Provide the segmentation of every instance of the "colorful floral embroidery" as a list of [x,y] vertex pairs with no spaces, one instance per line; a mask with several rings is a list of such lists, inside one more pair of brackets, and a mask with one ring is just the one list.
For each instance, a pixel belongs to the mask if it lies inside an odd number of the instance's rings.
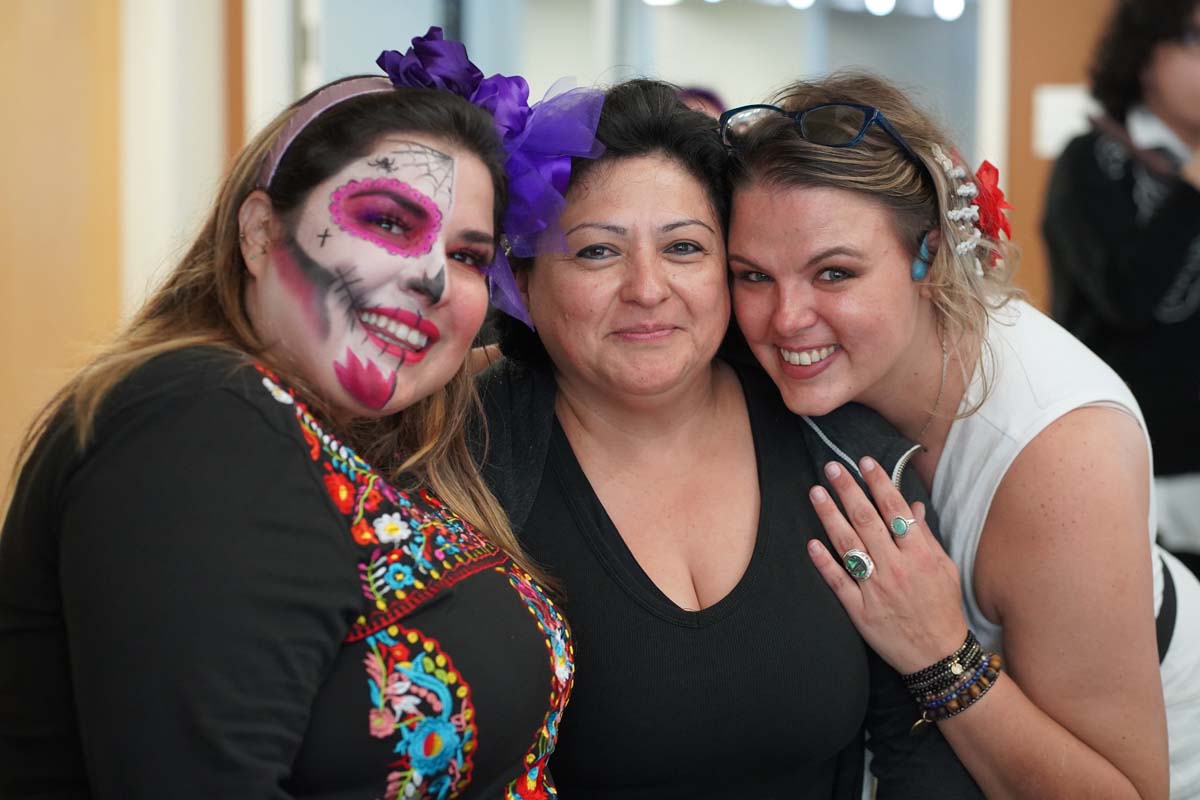
[[497,570],[506,572],[510,583],[519,594],[544,635],[553,672],[548,711],[536,735],[535,741],[525,759],[526,773],[507,786],[507,797],[511,800],[528,800],[558,797],[545,767],[557,741],[559,722],[570,695],[574,668],[574,652],[569,630],[563,617],[553,602],[533,580],[531,576],[510,562],[508,566]]
[[336,509],[347,518],[349,532],[356,543],[371,549],[359,566],[361,588],[372,609],[357,620],[348,637],[348,641],[360,640],[398,621],[434,595],[472,575],[502,563],[507,558],[448,509],[438,498],[423,489],[411,494],[393,488],[349,448],[325,432],[304,406],[266,370],[260,367],[263,384],[276,400],[292,406],[313,460],[321,463],[323,483]]
[[369,651],[364,660],[369,679],[372,708],[369,715],[370,734],[377,738],[399,737],[394,751],[398,756],[388,777],[384,800],[454,797],[469,784],[477,738],[477,730],[469,686],[435,640],[396,625],[365,638]]
[[395,489],[353,451],[325,432],[304,405],[267,370],[259,366],[263,385],[276,401],[292,407],[310,458],[321,466],[323,484],[336,510],[344,516],[352,540],[364,549],[358,568],[366,609],[345,637],[347,642],[364,642],[368,650],[365,661],[372,705],[367,722],[370,735],[382,739],[399,736],[384,798],[453,798],[469,784],[478,735],[468,683],[435,640],[398,622],[435,595],[474,574],[491,568],[506,576],[545,637],[552,673],[548,710],[524,760],[525,772],[506,789],[509,799],[558,797],[546,770],[572,684],[574,663],[571,635],[561,614],[537,583],[424,488],[411,493]]

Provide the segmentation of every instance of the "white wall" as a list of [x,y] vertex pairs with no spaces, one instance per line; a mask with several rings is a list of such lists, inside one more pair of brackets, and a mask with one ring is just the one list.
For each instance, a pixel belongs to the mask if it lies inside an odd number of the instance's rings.
[[855,66],[879,72],[908,90],[945,125],[969,163],[975,163],[976,100],[977,40],[976,34],[977,10],[974,3],[968,3],[965,13],[955,22],[945,22],[934,17],[920,17],[896,13],[883,17],[837,11],[828,12],[828,58],[826,68],[830,70]]
[[486,75],[496,74],[513,75],[522,73],[522,57],[521,48],[512,44],[523,40],[526,15],[524,0],[464,0],[462,7],[462,38],[472,59]]
[[198,229],[212,201],[224,167],[225,125],[223,3],[185,0],[121,0],[121,148],[120,191],[121,217],[122,312],[125,317],[140,306],[148,291],[175,262]]
[[540,99],[556,80],[571,76],[579,86],[608,85],[625,76],[617,66],[617,33],[615,19],[620,0],[524,0],[522,35],[511,42],[517,56],[516,71],[525,77],[531,87],[531,100]]
[[249,141],[272,119],[300,95],[297,80],[299,66],[296,62],[297,21],[294,0],[245,0],[243,9],[244,117],[244,140]]
[[825,13],[818,9],[799,11],[786,6],[767,6],[751,0],[729,0],[718,4],[692,2],[652,9],[656,16],[656,65],[658,76],[681,85],[701,85],[716,90],[729,107],[761,102],[775,89],[792,79],[820,71],[823,67],[825,48]]
[[441,0],[355,0],[351,3],[341,0],[318,0],[314,35],[309,35],[307,40],[315,51],[309,56],[320,64],[319,80],[312,86],[303,87],[307,91],[318,85],[350,75],[379,73],[375,60],[383,50],[407,50],[413,37],[424,35],[431,25],[444,26]]
[[1001,185],[1007,188],[1009,145],[1010,40],[1011,0],[987,0],[979,5],[976,23],[977,48],[979,61],[976,77],[976,126],[974,155],[979,159],[988,159],[999,169]]

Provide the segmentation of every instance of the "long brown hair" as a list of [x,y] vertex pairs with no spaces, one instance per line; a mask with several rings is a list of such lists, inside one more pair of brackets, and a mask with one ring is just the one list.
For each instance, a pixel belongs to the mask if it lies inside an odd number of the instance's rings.
[[[248,274],[240,249],[238,212],[245,198],[255,189],[263,161],[289,118],[306,101],[305,97],[274,119],[241,151],[223,182],[205,224],[186,254],[127,326],[53,397],[28,429],[19,452],[15,476],[57,417],[68,417],[81,450],[90,443],[104,398],[132,371],[157,356],[195,346],[219,347],[247,363],[258,360],[290,384],[336,436],[400,487],[427,486],[458,515],[473,525],[535,577],[546,577],[519,547],[503,510],[482,481],[468,448],[467,435],[473,415],[482,413],[474,382],[466,363],[442,390],[389,417],[358,420],[336,426],[332,409],[289,365],[271,356],[264,341],[253,328],[244,300]],[[383,133],[416,132],[436,136],[480,158],[491,174],[495,191],[495,223],[498,232],[506,197],[503,151],[489,114],[456,95],[432,90],[407,88],[367,94],[344,101],[318,116],[291,144],[267,190],[276,213],[285,214],[301,205],[311,189],[355,158],[364,155]]]

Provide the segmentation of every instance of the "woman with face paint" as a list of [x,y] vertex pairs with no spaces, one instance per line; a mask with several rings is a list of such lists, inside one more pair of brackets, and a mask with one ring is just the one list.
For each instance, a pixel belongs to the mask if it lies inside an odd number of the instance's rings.
[[[489,283],[503,290],[507,263],[495,256],[499,233],[538,223],[528,209],[562,200],[538,170],[569,170],[569,157],[593,152],[599,93],[566,93],[529,108],[523,78],[482,77],[460,45],[433,29],[406,53],[386,52],[378,61],[391,76],[351,78],[322,87],[284,112],[240,153],[194,246],[115,342],[66,386],[31,433],[0,543],[0,795],[6,798],[547,797],[555,794],[546,767],[575,670],[570,634],[468,456],[464,424],[476,400],[464,358],[487,309]],[[524,168],[505,215],[506,171]]]
[[1016,295],[1008,280],[1013,256],[994,166],[970,175],[936,126],[899,91],[873,76],[846,74],[786,88],[774,105],[730,110],[722,119],[724,138],[736,154],[729,255],[736,317],[749,345],[792,411],[808,420],[854,400],[877,410],[915,444],[906,467],[930,486],[947,551],[931,539],[919,508],[909,505],[876,460],[840,458],[826,466],[826,483],[809,494],[833,545],[811,541],[811,558],[869,643],[904,676],[926,726],[939,728],[988,797],[1167,797],[1197,797],[1200,791],[1200,584],[1179,562],[1156,548],[1150,450],[1139,408],[1123,383],[1095,355]]
[[[580,677],[551,767],[565,796],[587,798],[859,798],[862,784],[864,727],[869,727],[883,797],[976,797],[976,788],[940,736],[909,738],[914,712],[898,675],[871,654],[807,557],[799,530],[818,536],[821,524],[801,491],[838,449],[897,460],[907,446],[880,418],[860,407],[832,413],[823,439],[789,412],[758,368],[735,368],[717,356],[730,316],[724,245],[728,206],[726,154],[713,119],[684,107],[671,85],[634,80],[608,90],[597,133],[605,154],[574,167],[552,249],[513,264],[536,331],[505,319],[501,344],[508,357],[482,376],[491,441],[483,474],[505,507],[526,550],[560,580],[577,645]],[[907,490],[921,491],[912,473]]]

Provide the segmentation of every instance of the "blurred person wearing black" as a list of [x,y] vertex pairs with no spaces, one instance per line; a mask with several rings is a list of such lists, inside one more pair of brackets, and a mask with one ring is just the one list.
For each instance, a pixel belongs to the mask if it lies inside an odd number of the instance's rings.
[[1164,546],[1181,553],[1194,571],[1200,570],[1200,361],[1193,346],[1200,343],[1200,4],[1194,0],[1119,0],[1098,45],[1090,72],[1092,92],[1105,114],[1092,120],[1094,129],[1070,142],[1058,160],[1049,186],[1043,230],[1048,247],[1052,277],[1052,316],[1113,367],[1132,389],[1145,415],[1153,445],[1157,487],[1159,534]]

